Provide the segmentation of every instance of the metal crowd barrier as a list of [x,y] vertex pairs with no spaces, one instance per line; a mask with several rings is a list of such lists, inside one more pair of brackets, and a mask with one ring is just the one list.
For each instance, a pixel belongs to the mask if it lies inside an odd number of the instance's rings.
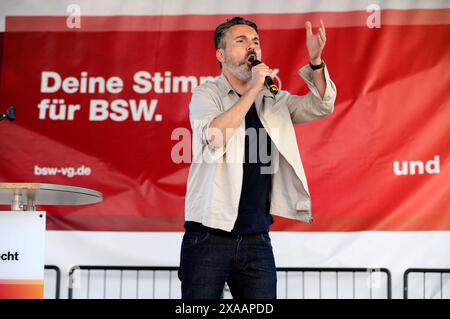
[[404,299],[430,299],[434,298],[441,299],[450,299],[450,269],[435,269],[415,268],[411,268],[406,270],[403,277],[404,285]]
[[[93,266],[83,265],[72,267],[69,273],[69,282],[68,299],[77,299],[130,298],[134,299],[145,298],[180,298],[180,283],[177,275],[178,267]],[[391,275],[389,270],[384,268],[311,268],[283,267],[277,268],[278,278],[278,298],[295,298],[334,299],[343,298],[347,299],[356,298],[372,299],[373,298],[388,299],[392,298],[391,289]],[[232,297],[229,289],[225,286],[223,298],[228,299]]]
[[[69,276],[69,284],[68,299],[83,298],[89,299],[94,298],[98,299],[115,298],[121,299],[126,298],[131,298],[135,299],[144,298],[172,298],[177,296],[172,294],[173,290],[173,283],[178,281],[177,272],[179,267],[128,266],[75,266],[70,269]],[[157,296],[161,290],[165,294]],[[160,276],[156,276],[158,271]]]
[[61,273],[60,269],[56,266],[52,265],[45,265],[44,278],[44,298],[47,299],[59,299],[60,297],[61,274]]
[[[294,297],[300,299],[310,298],[319,299],[392,299],[392,280],[390,271],[385,268],[303,268],[281,267],[276,269],[278,273],[285,273],[284,278],[278,274],[278,285],[279,289],[278,296],[288,298]],[[297,277],[296,283],[292,281]],[[293,289],[295,294],[290,293]],[[284,287],[284,294],[282,291]]]

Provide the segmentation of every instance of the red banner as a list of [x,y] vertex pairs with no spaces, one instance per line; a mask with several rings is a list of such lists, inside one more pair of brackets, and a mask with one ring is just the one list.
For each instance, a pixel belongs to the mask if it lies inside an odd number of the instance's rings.
[[[190,27],[195,19],[189,19],[185,29],[176,23],[154,24],[144,30],[107,31],[104,17],[91,17],[90,29],[75,32],[58,30],[58,17],[45,17],[49,30],[21,30],[21,18],[10,20],[11,26],[3,35],[0,98],[0,107],[17,106],[17,120],[12,123],[0,123],[1,145],[0,181],[5,182],[38,182],[72,185],[90,188],[103,192],[104,202],[93,206],[43,207],[47,212],[48,229],[75,230],[160,231],[182,231],[184,216],[184,200],[189,163],[174,163],[172,150],[179,141],[171,134],[178,128],[189,129],[188,107],[191,89],[209,77],[218,76],[220,71],[215,56],[213,41],[214,26],[225,19],[221,16],[209,16],[195,28]],[[397,12],[406,22],[369,29],[366,25],[343,25],[348,13],[326,13],[327,41],[324,58],[338,91],[334,114],[319,121],[296,126],[297,138],[311,193],[314,223],[310,225],[278,217],[271,230],[304,231],[418,230],[450,230],[450,124],[450,74],[449,25],[436,18],[444,16],[424,10]],[[264,62],[276,70],[282,88],[296,94],[306,94],[307,88],[296,71],[308,61],[305,45],[305,30],[298,24],[289,24],[296,15],[281,15],[248,16],[262,26],[260,33]],[[321,16],[316,13],[296,18],[318,20]],[[184,21],[185,17],[168,17],[167,21]],[[136,21],[145,21],[145,17],[135,17]],[[422,21],[414,24],[407,21]]]

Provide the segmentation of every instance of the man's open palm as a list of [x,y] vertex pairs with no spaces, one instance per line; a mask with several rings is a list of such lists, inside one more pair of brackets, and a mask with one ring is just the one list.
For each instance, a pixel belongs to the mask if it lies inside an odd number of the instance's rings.
[[307,49],[309,53],[310,59],[312,61],[319,60],[319,64],[320,62],[321,55],[325,46],[326,40],[326,34],[324,25],[322,20],[320,20],[320,25],[316,34],[313,34],[312,30],[312,26],[310,21],[305,22],[306,34],[306,43]]

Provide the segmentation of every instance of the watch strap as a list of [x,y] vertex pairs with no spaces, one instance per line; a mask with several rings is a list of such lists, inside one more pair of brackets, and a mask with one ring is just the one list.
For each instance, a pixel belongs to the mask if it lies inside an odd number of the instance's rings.
[[310,66],[312,70],[317,70],[322,68],[326,65],[325,64],[323,60],[322,58],[320,65],[319,63],[319,65],[315,65],[310,62],[309,63]]

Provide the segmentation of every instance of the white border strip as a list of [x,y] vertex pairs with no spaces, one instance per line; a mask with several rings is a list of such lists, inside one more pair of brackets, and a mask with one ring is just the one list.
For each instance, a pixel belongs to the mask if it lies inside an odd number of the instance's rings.
[[2,0],[0,4],[0,19],[4,20],[4,16],[42,15],[57,16],[66,15],[66,8],[71,4],[80,5],[82,14],[91,15],[174,15],[197,14],[242,14],[281,13],[299,13],[329,11],[335,11],[339,12],[365,10],[370,4],[377,4],[383,9],[429,9],[450,8],[450,2],[446,0],[418,0],[414,1],[394,0],[383,1],[379,0],[364,0],[356,1],[350,0],[332,1],[302,0],[304,1],[277,0],[275,6],[273,1],[265,0],[258,1],[252,0],[230,0],[226,1],[210,0],[172,0],[168,1],[160,0],[100,0],[96,1],[86,0]]
[[160,0],[100,0],[96,1],[86,0],[1,0],[0,5],[0,32],[5,32],[5,16],[67,16],[67,7],[71,4],[79,4],[82,15],[104,16],[117,15],[182,15],[205,14],[227,14],[232,15],[293,13],[322,12],[342,12],[366,10],[369,5],[377,3],[382,9],[397,9],[401,10],[422,9],[443,9],[450,8],[450,2],[446,0],[418,0],[414,1],[394,0],[362,0],[358,1],[350,0],[332,1],[304,0],[300,1],[284,0],[277,0],[275,6],[273,1],[265,0],[258,1],[252,0],[229,0],[225,2],[216,0],[172,0],[168,1]]

